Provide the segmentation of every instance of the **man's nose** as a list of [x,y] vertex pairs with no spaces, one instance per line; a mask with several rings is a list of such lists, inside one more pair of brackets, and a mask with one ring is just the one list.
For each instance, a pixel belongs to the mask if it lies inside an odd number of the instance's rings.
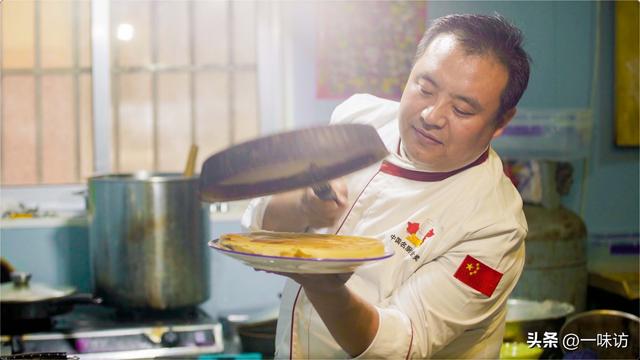
[[425,127],[430,128],[430,127],[441,128],[445,126],[447,120],[446,115],[444,108],[442,104],[435,103],[428,106],[423,109],[421,113],[421,118],[423,123]]

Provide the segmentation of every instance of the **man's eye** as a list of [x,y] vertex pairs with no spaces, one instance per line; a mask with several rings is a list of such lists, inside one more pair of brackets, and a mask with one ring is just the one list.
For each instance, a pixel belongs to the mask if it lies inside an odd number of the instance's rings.
[[466,112],[461,110],[456,107],[454,107],[454,111],[457,115],[462,116],[470,116],[474,114],[472,113]]
[[430,95],[432,95],[432,93],[421,87],[419,87],[419,90],[421,94],[429,96]]

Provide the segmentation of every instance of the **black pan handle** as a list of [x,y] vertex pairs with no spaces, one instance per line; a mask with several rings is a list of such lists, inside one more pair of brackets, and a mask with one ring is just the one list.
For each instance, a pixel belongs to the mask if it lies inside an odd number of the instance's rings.
[[54,303],[57,305],[64,305],[93,304],[101,304],[103,300],[99,297],[94,297],[94,295],[90,293],[75,293],[55,300]]
[[312,186],[312,188],[314,192],[317,197],[323,200],[328,201],[332,200],[333,201],[338,202],[338,199],[336,193],[328,182],[323,183]]
[[54,360],[63,360],[78,359],[78,357],[72,355],[68,356],[66,352],[38,352],[36,353],[26,353],[22,354],[6,355],[0,356],[0,360],[18,360],[31,359]]

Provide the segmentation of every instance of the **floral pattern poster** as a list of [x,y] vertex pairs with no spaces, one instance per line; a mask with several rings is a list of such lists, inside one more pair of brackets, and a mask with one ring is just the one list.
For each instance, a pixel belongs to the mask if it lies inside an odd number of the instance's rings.
[[399,100],[412,66],[416,47],[426,28],[426,1],[390,1],[370,2],[366,1],[342,2],[326,2],[318,3],[317,51],[316,58],[317,65],[316,94],[318,99],[339,99],[346,98],[355,93],[368,93],[386,98]]

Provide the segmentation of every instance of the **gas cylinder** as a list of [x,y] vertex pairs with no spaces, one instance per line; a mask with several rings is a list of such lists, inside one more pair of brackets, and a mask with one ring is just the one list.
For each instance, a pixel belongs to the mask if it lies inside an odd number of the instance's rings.
[[511,297],[543,301],[548,299],[555,300],[572,304],[578,312],[586,309],[587,274],[587,253],[586,248],[587,234],[586,226],[579,216],[567,209],[561,206],[549,209],[541,206],[525,205],[524,210],[528,225],[528,233],[525,240],[526,254],[524,270]]

